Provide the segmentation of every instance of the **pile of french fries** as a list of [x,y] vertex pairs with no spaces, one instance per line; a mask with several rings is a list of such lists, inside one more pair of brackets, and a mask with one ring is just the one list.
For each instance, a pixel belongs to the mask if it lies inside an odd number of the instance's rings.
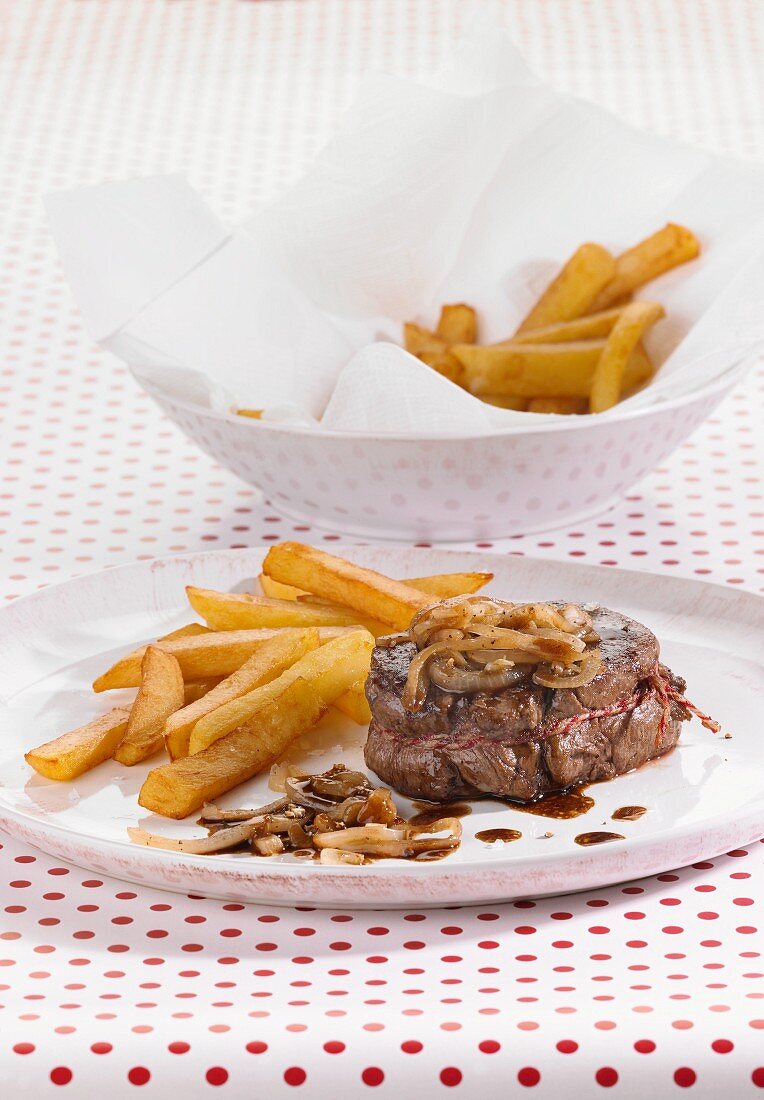
[[315,726],[332,705],[364,726],[370,719],[364,688],[376,635],[407,629],[413,614],[434,601],[478,591],[491,579],[491,573],[457,573],[396,580],[306,545],[287,541],[268,550],[259,579],[261,594],[228,593],[193,587],[186,589],[190,605],[203,621],[191,623],[121,658],[94,681],[94,692],[137,688],[132,705],[115,707],[92,722],[29,751],[24,758],[43,777],[68,782],[111,758],[129,768],[163,751],[169,760],[148,773],[137,800],[144,809],[180,820],[276,763],[296,739]]
[[646,385],[656,372],[641,342],[648,329],[665,315],[658,302],[632,300],[634,292],[663,273],[698,256],[701,247],[693,232],[672,222],[618,257],[596,243],[584,243],[570,258],[510,338],[492,345],[477,344],[477,312],[467,304],[444,305],[435,331],[410,322],[404,326],[404,347],[438,372],[490,404],[520,411],[564,414],[601,413]]

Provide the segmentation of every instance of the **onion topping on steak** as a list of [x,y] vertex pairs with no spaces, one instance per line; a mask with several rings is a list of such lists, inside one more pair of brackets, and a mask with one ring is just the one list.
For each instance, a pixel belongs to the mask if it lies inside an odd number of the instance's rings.
[[558,606],[548,603],[515,604],[484,596],[460,596],[425,607],[413,617],[407,634],[418,650],[411,663],[402,699],[405,708],[415,712],[424,706],[430,682],[445,691],[463,694],[500,691],[528,680],[549,688],[576,688],[591,683],[601,668],[601,656],[595,645],[599,640],[590,616],[584,609],[572,604]]

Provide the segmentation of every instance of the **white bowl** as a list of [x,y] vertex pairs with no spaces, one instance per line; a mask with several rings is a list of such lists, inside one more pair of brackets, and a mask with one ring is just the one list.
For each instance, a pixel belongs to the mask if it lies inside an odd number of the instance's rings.
[[141,378],[136,379],[192,441],[249,484],[261,489],[276,511],[314,525],[363,537],[424,541],[477,540],[532,533],[578,522],[611,506],[690,435],[727,393],[740,374],[732,371],[704,388],[655,406],[591,417],[533,418],[523,425],[474,436],[441,436],[378,435],[320,430],[248,419],[185,402]]

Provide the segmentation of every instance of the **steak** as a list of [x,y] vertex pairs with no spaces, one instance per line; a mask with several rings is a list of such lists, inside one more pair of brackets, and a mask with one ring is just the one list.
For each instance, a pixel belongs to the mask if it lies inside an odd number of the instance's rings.
[[491,694],[455,694],[430,684],[424,706],[417,712],[405,710],[401,698],[416,647],[405,634],[393,636],[374,649],[366,691],[372,715],[365,751],[366,764],[386,783],[403,794],[434,801],[489,795],[525,802],[581,783],[613,778],[673,749],[688,711],[669,693],[683,695],[686,683],[659,663],[659,642],[645,626],[612,610],[598,608],[590,613],[594,628],[600,637],[601,670],[590,683],[574,689],[551,689],[528,682]]

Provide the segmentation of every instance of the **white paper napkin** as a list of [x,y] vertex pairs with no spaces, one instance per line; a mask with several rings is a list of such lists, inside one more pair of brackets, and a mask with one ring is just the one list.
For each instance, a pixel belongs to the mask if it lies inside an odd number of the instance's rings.
[[369,77],[336,135],[297,184],[232,232],[226,231],[190,187],[171,176],[62,192],[48,198],[51,227],[93,337],[137,368],[141,376],[181,397],[218,408],[237,404],[265,408],[268,418],[374,433],[473,433],[528,420],[528,415],[492,408],[444,380],[396,345],[404,319],[434,325],[442,302],[467,301],[478,307],[481,342],[506,338],[560,265],[581,242],[595,239],[618,253],[671,220],[690,226],[703,241],[703,257],[654,281],[644,295],[663,302],[668,316],[648,337],[648,349],[662,368],[657,380],[629,401],[643,405],[681,395],[725,375],[736,377],[764,343],[764,175],[759,166],[723,159],[631,128],[595,106],[559,94],[533,77],[490,11],[482,15],[443,70],[420,82],[400,77]]

